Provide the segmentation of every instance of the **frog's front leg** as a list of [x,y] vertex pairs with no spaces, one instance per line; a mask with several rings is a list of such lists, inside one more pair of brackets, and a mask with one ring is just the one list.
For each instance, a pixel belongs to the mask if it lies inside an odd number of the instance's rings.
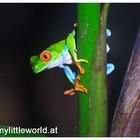
[[75,62],[75,63],[79,70],[82,75],[83,73],[84,75],[85,71],[83,67],[81,67],[80,62]]
[[84,72],[84,68],[82,68],[80,64],[81,62],[84,63],[88,63],[88,60],[84,59],[78,59],[77,54],[76,45],[75,36],[74,38],[75,34],[75,30],[73,30],[72,33],[69,34],[66,40],[66,43],[68,47],[70,53],[73,59],[81,74],[84,74],[85,70]]

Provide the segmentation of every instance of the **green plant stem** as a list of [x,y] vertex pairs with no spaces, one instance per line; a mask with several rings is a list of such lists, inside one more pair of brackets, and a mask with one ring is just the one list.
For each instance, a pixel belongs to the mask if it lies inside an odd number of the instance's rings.
[[107,134],[107,96],[106,75],[105,71],[106,61],[106,39],[105,35],[106,29],[106,22],[109,5],[110,4],[104,4],[103,10],[101,16],[100,15],[100,4],[95,3],[91,4],[90,3],[86,4],[85,3],[83,4],[78,4],[78,39],[77,37],[78,45],[78,52],[79,58],[84,58],[88,60],[89,64],[85,64],[81,65],[85,68],[85,72],[84,76],[80,75],[81,78],[80,83],[86,87],[88,91],[87,95],[82,94],[84,93],[79,92],[78,97],[79,95],[79,128],[80,136],[106,136]]

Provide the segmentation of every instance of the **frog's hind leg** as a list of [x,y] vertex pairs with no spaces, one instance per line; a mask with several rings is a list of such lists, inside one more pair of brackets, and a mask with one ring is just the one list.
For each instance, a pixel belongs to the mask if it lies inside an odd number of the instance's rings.
[[79,70],[81,74],[84,74],[85,73],[85,69],[81,67],[80,63],[78,62],[75,63]]
[[61,65],[60,68],[63,68],[64,72],[66,75],[69,81],[74,85],[75,85],[75,87],[69,90],[67,90],[63,93],[66,95],[74,95],[75,93],[75,91],[81,91],[85,93],[88,93],[87,89],[83,86],[84,85],[79,84],[80,77],[78,74],[78,77],[76,72],[72,72],[72,70],[68,67],[70,66]]
[[64,66],[63,68],[64,72],[66,75],[69,81],[73,84],[75,83],[76,73],[77,72],[72,72],[72,71],[69,66]]
[[[69,67],[69,66],[62,65],[60,68],[63,68],[64,72],[66,75],[69,81],[74,85],[75,83],[75,79],[77,74],[75,73],[77,72],[72,72],[72,71]],[[75,92],[74,88],[71,89],[64,92],[65,95],[74,95],[75,93]]]

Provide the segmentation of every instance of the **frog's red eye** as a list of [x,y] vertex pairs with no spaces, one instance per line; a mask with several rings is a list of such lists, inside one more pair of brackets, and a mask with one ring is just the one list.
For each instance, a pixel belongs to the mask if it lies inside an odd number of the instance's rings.
[[40,55],[40,59],[45,62],[48,62],[51,58],[51,54],[47,51],[43,51]]

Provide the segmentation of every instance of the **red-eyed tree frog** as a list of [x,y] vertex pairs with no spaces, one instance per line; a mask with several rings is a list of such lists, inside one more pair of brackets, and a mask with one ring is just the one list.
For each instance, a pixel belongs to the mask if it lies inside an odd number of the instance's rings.
[[[75,93],[75,91],[81,91],[85,94],[89,92],[87,90],[83,85],[79,84],[80,77],[75,73],[77,72],[73,72],[68,65],[71,64],[75,64],[79,70],[81,74],[84,74],[85,70],[81,67],[80,62],[87,63],[89,62],[85,59],[78,59],[77,54],[76,44],[75,37],[75,30],[72,31],[72,32],[68,34],[67,38],[54,44],[50,46],[39,54],[39,55],[31,57],[30,61],[32,65],[32,70],[36,73],[38,73],[44,70],[49,69],[56,67],[62,68],[64,72],[71,83],[75,85],[76,86],[72,89],[68,90],[63,93],[66,95],[74,95]],[[108,64],[107,65],[107,74],[110,74],[114,69],[114,65],[110,63]],[[109,31],[107,28],[106,35],[107,37],[111,35],[110,29]],[[107,46],[107,51],[108,53],[110,49],[108,45]]]

